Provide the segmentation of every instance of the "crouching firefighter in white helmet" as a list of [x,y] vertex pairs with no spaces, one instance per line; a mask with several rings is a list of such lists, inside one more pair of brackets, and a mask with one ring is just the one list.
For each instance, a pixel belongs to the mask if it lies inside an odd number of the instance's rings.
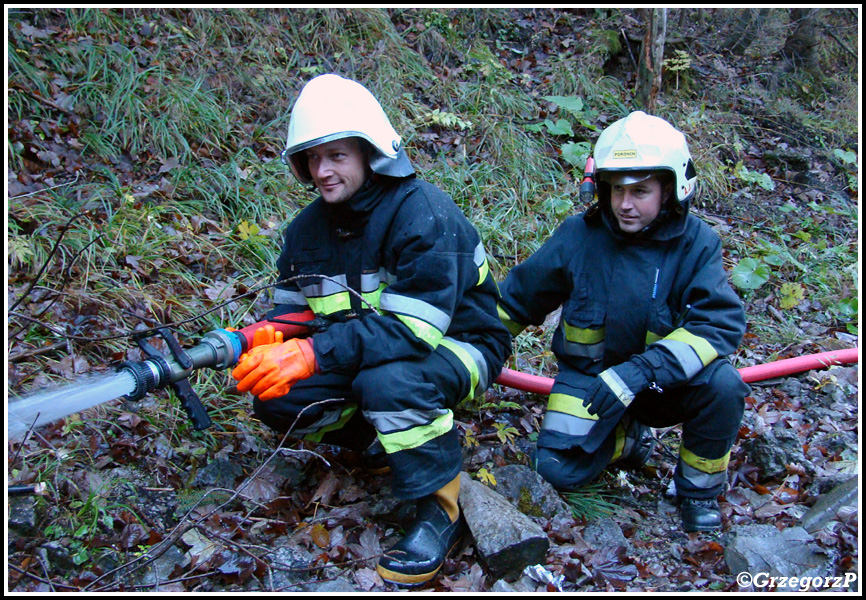
[[311,336],[255,346],[233,371],[240,391],[252,391],[256,416],[268,426],[300,437],[362,450],[369,461],[382,460],[392,473],[392,491],[398,498],[417,501],[416,519],[399,542],[380,559],[377,570],[384,580],[408,587],[431,581],[460,537],[462,528],[458,500],[462,455],[452,409],[461,400],[481,394],[497,378],[510,350],[510,336],[497,314],[498,293],[479,234],[452,200],[438,188],[417,178],[400,139],[376,98],[359,83],[331,74],[313,78],[303,89],[292,110],[284,160],[302,184],[311,184],[320,195],[288,225],[278,265],[280,281],[292,280],[276,289],[274,315],[309,310],[332,324]]
[[535,254],[511,270],[501,286],[500,316],[515,336],[529,324],[540,325],[548,314],[562,305],[560,321],[551,344],[559,367],[535,450],[533,467],[559,490],[575,490],[597,476],[608,464],[618,461],[621,466],[642,466],[651,454],[655,442],[650,428],[682,424],[682,439],[674,480],[685,531],[712,531],[722,527],[717,497],[724,489],[730,452],[741,423],[748,387],[726,357],[735,351],[745,332],[745,315],[740,301],[726,279],[719,236],[689,211],[697,179],[685,137],[665,120],[637,111],[604,129],[594,149],[598,202],[583,213],[569,217]]

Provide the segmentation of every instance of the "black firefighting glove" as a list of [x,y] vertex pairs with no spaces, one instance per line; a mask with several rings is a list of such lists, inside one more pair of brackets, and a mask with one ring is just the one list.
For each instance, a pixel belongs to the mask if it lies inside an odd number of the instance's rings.
[[603,419],[615,417],[619,418],[625,411],[636,395],[647,389],[650,384],[650,378],[641,366],[632,361],[627,361],[619,365],[607,369],[598,375],[587,391],[583,404],[592,413]]

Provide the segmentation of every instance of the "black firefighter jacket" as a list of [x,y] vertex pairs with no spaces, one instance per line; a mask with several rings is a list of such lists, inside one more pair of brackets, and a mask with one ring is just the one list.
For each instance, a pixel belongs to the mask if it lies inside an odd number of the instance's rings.
[[514,336],[528,325],[540,325],[547,315],[562,305],[561,319],[551,346],[561,369],[557,381],[585,391],[592,377],[635,356],[653,373],[653,383],[660,389],[688,382],[714,359],[734,353],[745,332],[745,315],[740,300],[728,282],[723,265],[720,239],[711,228],[686,210],[673,215],[645,240],[623,235],[608,224],[615,218],[596,208],[566,219],[552,236],[536,253],[512,270],[501,286],[500,315]]
[[510,351],[510,335],[497,316],[498,289],[490,272],[479,234],[449,196],[433,185],[413,177],[399,179],[377,176],[351,199],[339,204],[326,204],[320,196],[298,214],[286,230],[283,249],[277,263],[281,280],[292,279],[276,288],[274,299],[278,306],[269,314],[276,315],[307,308],[335,323],[313,337],[316,358],[321,372],[353,373],[393,361],[424,358],[443,343],[453,350],[457,344],[476,358],[480,351],[488,370],[478,374],[480,387],[493,383]]

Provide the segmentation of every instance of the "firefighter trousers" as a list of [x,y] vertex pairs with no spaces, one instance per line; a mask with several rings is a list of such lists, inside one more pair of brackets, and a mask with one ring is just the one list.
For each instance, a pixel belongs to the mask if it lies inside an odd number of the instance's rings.
[[[726,359],[716,359],[687,384],[659,392],[650,390],[637,395],[627,410],[623,421],[631,419],[650,427],[668,427],[682,423],[682,438],[674,480],[678,496],[704,499],[713,498],[722,492],[727,480],[727,468],[731,449],[737,437],[745,407],[745,399],[750,389],[733,366]],[[623,447],[623,423],[609,423],[599,420],[591,426],[609,430],[597,448],[590,453],[580,447],[580,437],[575,437],[574,444],[563,444],[561,433],[555,443],[547,443],[543,425],[533,462],[535,469],[556,488],[565,491],[573,491],[588,483],[600,474],[608,464],[618,459]],[[581,402],[582,391],[574,389],[575,402]],[[559,386],[553,389],[561,395],[570,388]]]
[[396,497],[408,500],[423,497],[438,490],[457,476],[462,468],[462,452],[452,410],[461,401],[484,392],[498,372],[491,371],[489,360],[473,346],[446,337],[432,354],[421,360],[397,361],[362,370],[353,374],[318,374],[297,383],[287,395],[265,402],[254,398],[254,410],[257,418],[273,429],[317,442],[335,444],[361,451],[377,436],[385,449],[392,475],[392,490]]

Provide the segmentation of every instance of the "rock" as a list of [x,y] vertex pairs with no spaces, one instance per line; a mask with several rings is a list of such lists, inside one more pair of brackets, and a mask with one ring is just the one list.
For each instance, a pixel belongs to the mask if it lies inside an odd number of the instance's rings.
[[460,502],[461,509],[475,543],[475,546],[491,577],[495,579],[509,579],[519,577],[526,566],[545,563],[546,554],[549,548],[549,539],[540,526],[533,520],[519,511],[500,494],[481,483],[472,479],[468,473],[462,473],[461,479]]
[[743,441],[742,446],[750,456],[751,462],[761,469],[762,474],[767,478],[782,476],[786,473],[786,465],[794,464],[810,466],[803,452],[801,440],[795,431],[780,426],[766,430],[765,435]]
[[629,547],[629,543],[618,524],[613,520],[609,518],[603,518],[589,524],[582,533],[583,540],[588,544],[590,548],[597,549],[607,547]]
[[40,547],[39,552],[53,568],[63,571],[71,571],[75,569],[77,565],[71,552],[68,546],[69,538],[65,538],[57,541],[47,541]]
[[725,551],[725,559],[730,571],[741,585],[744,580],[736,576],[747,572],[751,577],[744,578],[746,582],[754,583],[756,587],[763,587],[762,582],[768,577],[786,578],[786,583],[791,582],[796,585],[776,585],[776,591],[800,591],[798,582],[794,578],[801,579],[805,577],[828,577],[834,575],[835,571],[834,561],[814,541],[811,535],[801,527],[791,527],[780,531],[773,525],[750,525],[737,528],[726,536]]
[[196,487],[210,488],[215,487],[229,489],[235,489],[235,480],[243,475],[243,469],[241,464],[227,459],[220,458],[210,462],[197,472],[193,484]]
[[136,581],[141,585],[155,585],[170,579],[172,574],[176,567],[186,568],[191,562],[189,556],[176,546],[171,546],[162,554],[153,561],[148,563],[140,570],[136,572]]
[[314,556],[308,551],[296,545],[276,547],[267,557],[270,567],[265,578],[265,589],[269,591],[297,591],[295,586],[313,579],[310,573],[309,568],[315,560]]
[[303,586],[304,591],[326,594],[331,593],[355,593],[359,591],[346,577],[337,577],[336,579],[319,583],[314,583]]
[[858,507],[858,481],[855,475],[842,484],[834,488],[828,493],[821,496],[816,503],[804,516],[801,521],[801,525],[807,532],[812,533],[824,528],[830,522],[836,520],[839,509],[847,506]]
[[7,528],[11,531],[24,536],[29,536],[37,533],[37,500],[36,496],[25,496],[21,497],[10,497],[7,515]]
[[507,465],[502,467],[495,468],[492,472],[497,482],[495,490],[507,499],[521,512],[531,517],[547,519],[561,518],[568,519],[572,518],[571,511],[550,483],[545,480],[536,472],[524,465]]

